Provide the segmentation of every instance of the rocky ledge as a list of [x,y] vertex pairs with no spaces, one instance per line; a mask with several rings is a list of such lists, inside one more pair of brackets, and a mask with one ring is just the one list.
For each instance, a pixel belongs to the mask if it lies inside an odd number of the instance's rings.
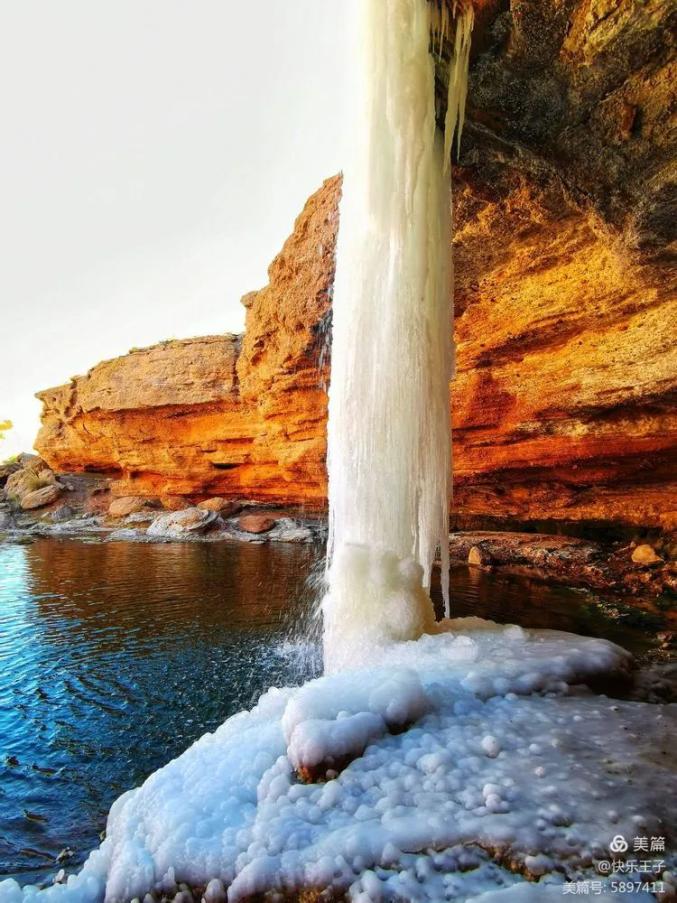
[[660,599],[665,609],[675,614],[674,601],[677,597],[677,567],[674,560],[674,550],[669,541],[662,539],[652,545],[639,542],[614,542],[604,543],[563,535],[490,531],[470,531],[450,533],[450,557],[453,562],[464,562],[473,567],[492,569],[568,586],[636,597],[636,601],[643,598]]
[[19,541],[38,536],[89,538],[111,541],[138,541],[151,542],[190,541],[293,542],[302,543],[321,542],[326,535],[323,520],[293,510],[272,506],[265,507],[246,499],[235,501],[214,496],[200,501],[181,499],[167,499],[169,507],[163,506],[161,499],[141,496],[112,498],[108,479],[99,476],[74,474],[60,479],[37,456],[21,456],[21,460],[0,473],[0,540]]

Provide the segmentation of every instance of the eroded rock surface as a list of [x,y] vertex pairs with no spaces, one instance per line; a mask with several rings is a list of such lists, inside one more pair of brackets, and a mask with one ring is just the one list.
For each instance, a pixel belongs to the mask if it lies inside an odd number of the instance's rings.
[[334,252],[340,179],[332,178],[308,201],[291,236],[269,268],[270,285],[243,298],[247,311],[246,336],[225,335],[166,342],[99,364],[66,385],[38,393],[43,404],[42,427],[36,443],[47,461],[58,471],[88,470],[110,473],[116,478],[112,489],[118,495],[221,497],[231,500],[243,498],[322,505],[326,494],[325,455],[326,395],[320,366],[325,339],[322,318],[327,315],[334,268]]
[[[454,435],[454,506],[459,515],[519,520],[596,521],[663,527],[677,523],[675,475],[677,375],[675,277],[670,258],[675,193],[669,118],[675,87],[671,40],[674,11],[664,0],[608,2],[604,0],[515,0],[479,4],[467,123],[460,159],[455,166],[455,261],[457,373],[451,389]],[[244,337],[220,336],[166,343],[101,364],[64,387],[39,394],[45,407],[37,448],[56,470],[92,469],[116,474],[115,494],[238,498],[322,506],[326,497],[325,431],[329,325],[340,180],[333,177],[310,199],[269,272],[269,286],[244,298],[248,318]],[[444,96],[444,66],[440,66],[440,97]]]
[[508,9],[501,3],[483,23],[480,52],[471,70],[469,120],[456,176],[456,286],[458,374],[453,387],[456,507],[460,513],[510,516],[521,519],[608,520],[668,526],[676,522],[675,454],[677,427],[674,411],[677,381],[675,273],[668,260],[674,233],[675,174],[669,118],[675,91],[673,40],[675,9],[663,1],[609,3],[605,0],[512,0]]

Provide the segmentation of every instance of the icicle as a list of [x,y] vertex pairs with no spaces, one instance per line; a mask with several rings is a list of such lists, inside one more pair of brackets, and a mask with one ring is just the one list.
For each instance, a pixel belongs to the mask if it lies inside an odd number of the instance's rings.
[[328,591],[323,604],[325,623],[325,668],[330,671],[371,660],[375,646],[399,639],[414,639],[434,623],[429,593],[432,566],[438,549],[442,554],[443,589],[448,611],[448,498],[450,483],[449,377],[451,368],[450,181],[443,138],[436,130],[432,24],[438,21],[440,33],[447,32],[446,18],[435,19],[426,0],[361,0],[361,64],[355,101],[354,154],[344,174],[333,310],[332,370],[329,394],[328,457],[330,508],[330,532],[328,550]]
[[448,12],[446,3],[442,6],[441,17],[440,37],[438,55],[441,58],[445,40],[446,40],[448,24]]
[[474,11],[472,5],[464,5],[456,19],[456,28],[453,57],[450,65],[447,104],[444,132],[445,165],[449,166],[454,133],[457,139],[457,154],[460,154],[460,145],[465,116],[471,35],[474,21]]

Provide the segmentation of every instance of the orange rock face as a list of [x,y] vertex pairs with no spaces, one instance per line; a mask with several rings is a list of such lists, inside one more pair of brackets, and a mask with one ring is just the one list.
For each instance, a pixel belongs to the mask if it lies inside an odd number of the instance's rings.
[[329,292],[333,281],[335,240],[340,179],[332,178],[307,203],[292,234],[269,269],[270,285],[243,298],[247,311],[246,337],[226,335],[167,342],[100,364],[64,386],[38,393],[43,404],[42,427],[36,442],[57,471],[107,471],[116,477],[113,487],[116,496],[217,496],[323,506],[326,492],[325,443],[326,395],[321,371],[326,336],[322,323],[329,310]]
[[[668,7],[659,0],[610,4],[605,0],[513,0],[481,5],[462,157],[454,168],[455,265],[457,372],[451,388],[454,441],[454,510],[461,515],[521,520],[598,521],[669,527],[677,521],[675,397],[677,393],[676,284],[667,256],[671,234],[669,111],[675,83],[669,51]],[[35,447],[55,470],[103,470],[116,474],[115,494],[239,498],[323,506],[326,492],[325,432],[329,326],[340,179],[332,178],[311,197],[269,273],[269,286],[244,297],[247,317],[245,336],[218,336],[161,344],[100,365],[65,386],[42,393],[44,423]],[[440,99],[446,95],[440,71]]]
[[462,181],[456,194],[460,227],[456,236],[457,286],[457,375],[452,387],[454,439],[455,508],[462,514],[500,515],[519,519],[606,520],[668,526],[676,521],[675,455],[677,436],[674,395],[677,384],[677,353],[673,335],[677,314],[674,294],[660,266],[642,262],[605,236],[593,216],[577,210],[555,186],[536,191],[517,172],[505,173],[500,201],[481,199],[471,182]]
[[[635,261],[596,230],[594,221],[559,195],[536,189],[514,171],[493,184],[503,195],[486,200],[459,168],[456,195],[456,316],[457,374],[451,388],[454,435],[454,508],[457,513],[519,519],[600,520],[668,526],[673,522],[670,501],[677,427],[670,405],[677,369],[670,325],[675,322],[674,302],[657,267]],[[332,178],[309,201],[285,247],[270,268],[270,285],[247,298],[247,330],[243,339],[227,336],[172,342],[101,364],[68,386],[40,393],[45,407],[38,447],[43,458],[56,470],[93,469],[119,473],[114,489],[118,495],[210,495],[322,506],[325,500],[326,341],[340,182]]]

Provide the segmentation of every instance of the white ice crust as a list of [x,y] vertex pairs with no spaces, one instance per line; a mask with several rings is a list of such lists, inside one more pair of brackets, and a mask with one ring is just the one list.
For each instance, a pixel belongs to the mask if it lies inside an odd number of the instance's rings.
[[[675,836],[671,802],[675,800],[676,778],[668,768],[677,707],[613,700],[577,685],[582,681],[629,668],[629,655],[609,642],[550,631],[530,631],[474,619],[445,622],[442,633],[383,649],[372,667],[320,678],[299,688],[269,690],[252,711],[239,713],[114,803],[109,814],[106,839],[68,883],[39,890],[9,881],[0,883],[1,903],[92,903],[128,901],[153,889],[173,892],[177,881],[203,886],[215,878],[224,882],[231,902],[271,888],[336,885],[359,901],[410,901],[475,900],[484,903],[560,899],[563,881],[596,874],[594,860],[611,858],[609,844],[614,834]],[[357,756],[334,780],[308,785],[299,782],[294,768],[345,754]],[[522,870],[541,878],[537,885],[523,880]]]

